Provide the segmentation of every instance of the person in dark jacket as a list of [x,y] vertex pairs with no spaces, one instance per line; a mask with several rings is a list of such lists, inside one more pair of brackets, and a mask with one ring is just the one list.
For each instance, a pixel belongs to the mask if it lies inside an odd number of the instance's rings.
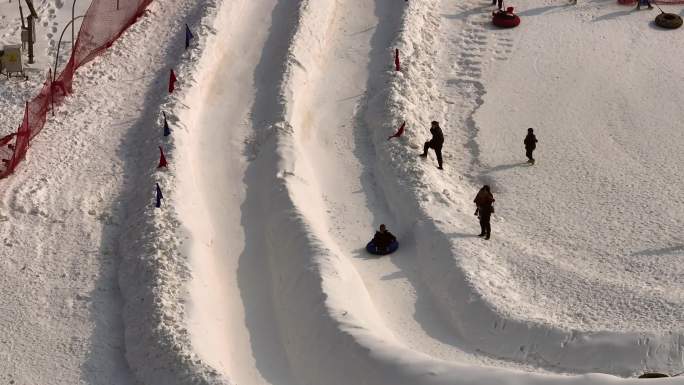
[[479,216],[479,219],[481,228],[481,232],[478,236],[482,237],[484,236],[486,240],[489,240],[491,235],[491,228],[490,221],[491,215],[494,211],[493,204],[495,201],[488,185],[484,185],[475,197],[474,202],[477,208],[474,214]]
[[437,121],[432,121],[430,131],[432,135],[432,138],[424,144],[424,150],[422,154],[419,155],[422,157],[427,157],[429,148],[431,148],[435,151],[438,163],[438,169],[442,170],[443,168],[442,155],[441,151],[444,141],[443,133]]
[[533,151],[535,150],[536,146],[537,140],[533,132],[533,128],[528,128],[528,133],[524,140],[524,143],[526,151],[526,155],[528,159],[527,163],[535,164],[535,161],[533,157]]
[[396,241],[396,237],[391,233],[387,230],[385,225],[381,224],[379,227],[379,231],[376,231],[375,235],[372,241],[380,251],[386,251],[389,246],[392,242]]

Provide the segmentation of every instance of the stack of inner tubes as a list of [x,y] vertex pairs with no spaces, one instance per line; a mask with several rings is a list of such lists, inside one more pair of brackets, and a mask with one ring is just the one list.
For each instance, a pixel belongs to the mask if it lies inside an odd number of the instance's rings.
[[499,27],[506,28],[512,28],[517,26],[520,24],[520,20],[519,16],[513,13],[513,7],[508,7],[506,11],[501,10],[493,12],[492,16],[492,20],[493,24]]
[[683,23],[682,17],[676,14],[662,12],[655,18],[655,22],[658,26],[669,29],[675,29],[680,27]]

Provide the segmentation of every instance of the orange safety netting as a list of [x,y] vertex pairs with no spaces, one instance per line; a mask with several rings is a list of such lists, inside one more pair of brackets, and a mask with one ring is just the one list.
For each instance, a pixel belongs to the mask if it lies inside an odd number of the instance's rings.
[[61,103],[68,93],[72,93],[72,82],[75,70],[95,57],[107,48],[130,26],[140,17],[151,0],[93,0],[84,16],[72,54],[66,66],[53,82],[49,73],[46,81],[38,95],[26,104],[24,118],[17,132],[0,138],[0,178],[4,178],[12,173],[25,156],[31,139],[35,137],[42,129],[45,123],[47,114],[53,105]]

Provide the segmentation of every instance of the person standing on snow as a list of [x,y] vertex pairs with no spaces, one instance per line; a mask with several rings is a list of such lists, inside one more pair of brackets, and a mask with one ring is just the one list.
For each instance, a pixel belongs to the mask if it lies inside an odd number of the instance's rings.
[[474,202],[477,207],[474,215],[478,215],[481,228],[481,233],[477,236],[486,238],[483,239],[489,240],[491,235],[491,227],[490,222],[491,214],[495,211],[492,205],[495,201],[488,185],[484,185],[475,197]]
[[438,169],[442,170],[443,168],[442,155],[441,150],[443,145],[444,139],[442,131],[437,121],[432,121],[430,131],[432,135],[432,138],[424,144],[424,150],[422,154],[419,155],[422,157],[427,157],[429,148],[431,148],[435,151],[437,159],[438,165]]
[[524,140],[524,143],[526,151],[526,155],[528,159],[527,163],[535,164],[535,161],[533,157],[533,151],[535,150],[536,146],[537,140],[533,132],[533,128],[528,128],[528,133]]

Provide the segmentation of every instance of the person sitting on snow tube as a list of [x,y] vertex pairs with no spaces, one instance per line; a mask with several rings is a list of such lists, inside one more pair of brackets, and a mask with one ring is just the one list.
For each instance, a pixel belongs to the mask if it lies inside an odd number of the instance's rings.
[[398,246],[397,240],[395,236],[387,230],[385,225],[381,224],[379,227],[379,231],[376,231],[374,238],[371,240],[367,246],[367,250],[372,253],[377,254],[386,254],[392,252],[395,245]]

